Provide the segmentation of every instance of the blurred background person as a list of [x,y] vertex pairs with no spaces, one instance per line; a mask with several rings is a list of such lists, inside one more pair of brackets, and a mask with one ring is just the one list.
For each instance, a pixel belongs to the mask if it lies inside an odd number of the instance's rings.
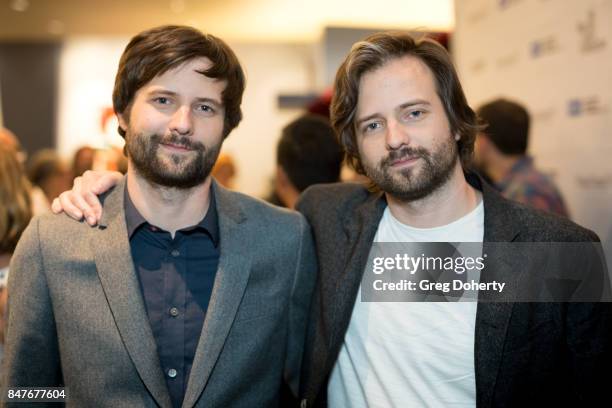
[[216,181],[226,188],[230,189],[234,189],[234,183],[237,172],[236,167],[234,160],[232,156],[226,153],[221,153],[218,158],[212,170],[212,174]]
[[83,146],[76,151],[73,157],[72,168],[72,174],[74,178],[82,175],[85,171],[93,169],[96,151],[94,148],[87,146]]
[[530,116],[526,108],[516,102],[504,99],[497,99],[480,107],[476,112],[486,126],[476,139],[475,153],[476,165],[483,174],[506,198],[526,204],[532,207],[567,217],[568,213],[561,194],[550,177],[538,170],[534,165],[533,158],[527,154],[528,141],[530,122]]
[[46,205],[50,209],[50,204],[54,198],[67,189],[72,185],[72,180],[71,173],[67,166],[55,151],[50,149],[44,149],[35,153],[29,160],[27,166],[27,174],[29,179],[32,184],[40,188],[43,192],[47,201]]
[[[3,146],[8,149],[13,150],[21,166],[25,164],[27,158],[27,154],[23,149],[18,139],[13,132],[5,128],[0,128],[0,146]],[[31,186],[29,190],[30,192],[30,198],[31,208],[34,215],[43,214],[50,211],[49,203],[43,191],[37,187]]]
[[8,129],[0,127],[0,145],[4,146],[15,151],[20,162],[23,163],[26,157],[25,152],[23,152],[22,148],[16,136]]
[[1,360],[4,341],[6,306],[7,295],[6,284],[8,276],[8,270],[11,256],[20,237],[32,217],[32,210],[30,194],[30,185],[14,148],[1,143],[0,148],[0,362]]
[[289,123],[283,128],[281,137],[277,147],[277,166],[275,180],[275,193],[283,206],[293,209],[300,193],[312,184],[339,182],[340,174],[344,153],[328,121],[325,117],[315,114],[306,114]]

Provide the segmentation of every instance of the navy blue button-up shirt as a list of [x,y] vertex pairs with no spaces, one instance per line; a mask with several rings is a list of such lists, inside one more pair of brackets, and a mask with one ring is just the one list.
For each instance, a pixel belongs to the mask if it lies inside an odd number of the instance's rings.
[[197,225],[177,231],[173,240],[170,233],[148,223],[138,211],[130,199],[126,188],[125,207],[126,220],[134,266],[138,277],[152,331],[154,336],[161,365],[174,407],[180,407],[183,401],[196,349],[200,336],[211,295],[219,260],[219,231],[216,207],[212,188],[210,206],[205,217]]

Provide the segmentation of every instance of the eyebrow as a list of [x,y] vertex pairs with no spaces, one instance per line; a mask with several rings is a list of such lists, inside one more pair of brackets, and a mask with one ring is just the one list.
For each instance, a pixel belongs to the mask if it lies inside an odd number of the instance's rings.
[[[178,96],[178,93],[168,90],[160,89],[156,90],[153,90],[149,92],[149,96],[156,95],[164,95],[171,96],[175,97]],[[213,98],[203,97],[199,97],[195,99],[198,102],[212,103],[218,107],[222,107],[223,103],[220,101]]]
[[[414,100],[408,101],[398,106],[395,110],[402,110],[414,106],[419,105],[423,105],[430,106],[431,103],[423,99],[416,99]],[[359,119],[355,123],[355,127],[359,127],[362,123],[382,116],[380,113],[375,113]]]

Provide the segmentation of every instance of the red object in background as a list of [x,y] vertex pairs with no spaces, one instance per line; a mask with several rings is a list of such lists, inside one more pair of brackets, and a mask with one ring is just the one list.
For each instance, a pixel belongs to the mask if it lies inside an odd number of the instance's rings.
[[333,88],[329,87],[316,99],[307,106],[307,111],[310,113],[322,115],[329,119],[330,115],[330,107],[332,95],[332,89]]

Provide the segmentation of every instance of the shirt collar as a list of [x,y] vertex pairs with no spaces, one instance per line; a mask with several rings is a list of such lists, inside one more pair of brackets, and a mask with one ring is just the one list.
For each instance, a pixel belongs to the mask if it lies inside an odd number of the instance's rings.
[[[214,189],[210,188],[210,203],[208,211],[202,220],[194,226],[182,229],[181,231],[187,231],[200,228],[206,231],[212,240],[216,248],[219,243],[219,232],[218,217]],[[125,191],[124,207],[128,234],[128,238],[131,239],[136,230],[143,224],[147,224],[151,225],[141,214],[135,206],[129,195],[128,190],[126,186]]]

